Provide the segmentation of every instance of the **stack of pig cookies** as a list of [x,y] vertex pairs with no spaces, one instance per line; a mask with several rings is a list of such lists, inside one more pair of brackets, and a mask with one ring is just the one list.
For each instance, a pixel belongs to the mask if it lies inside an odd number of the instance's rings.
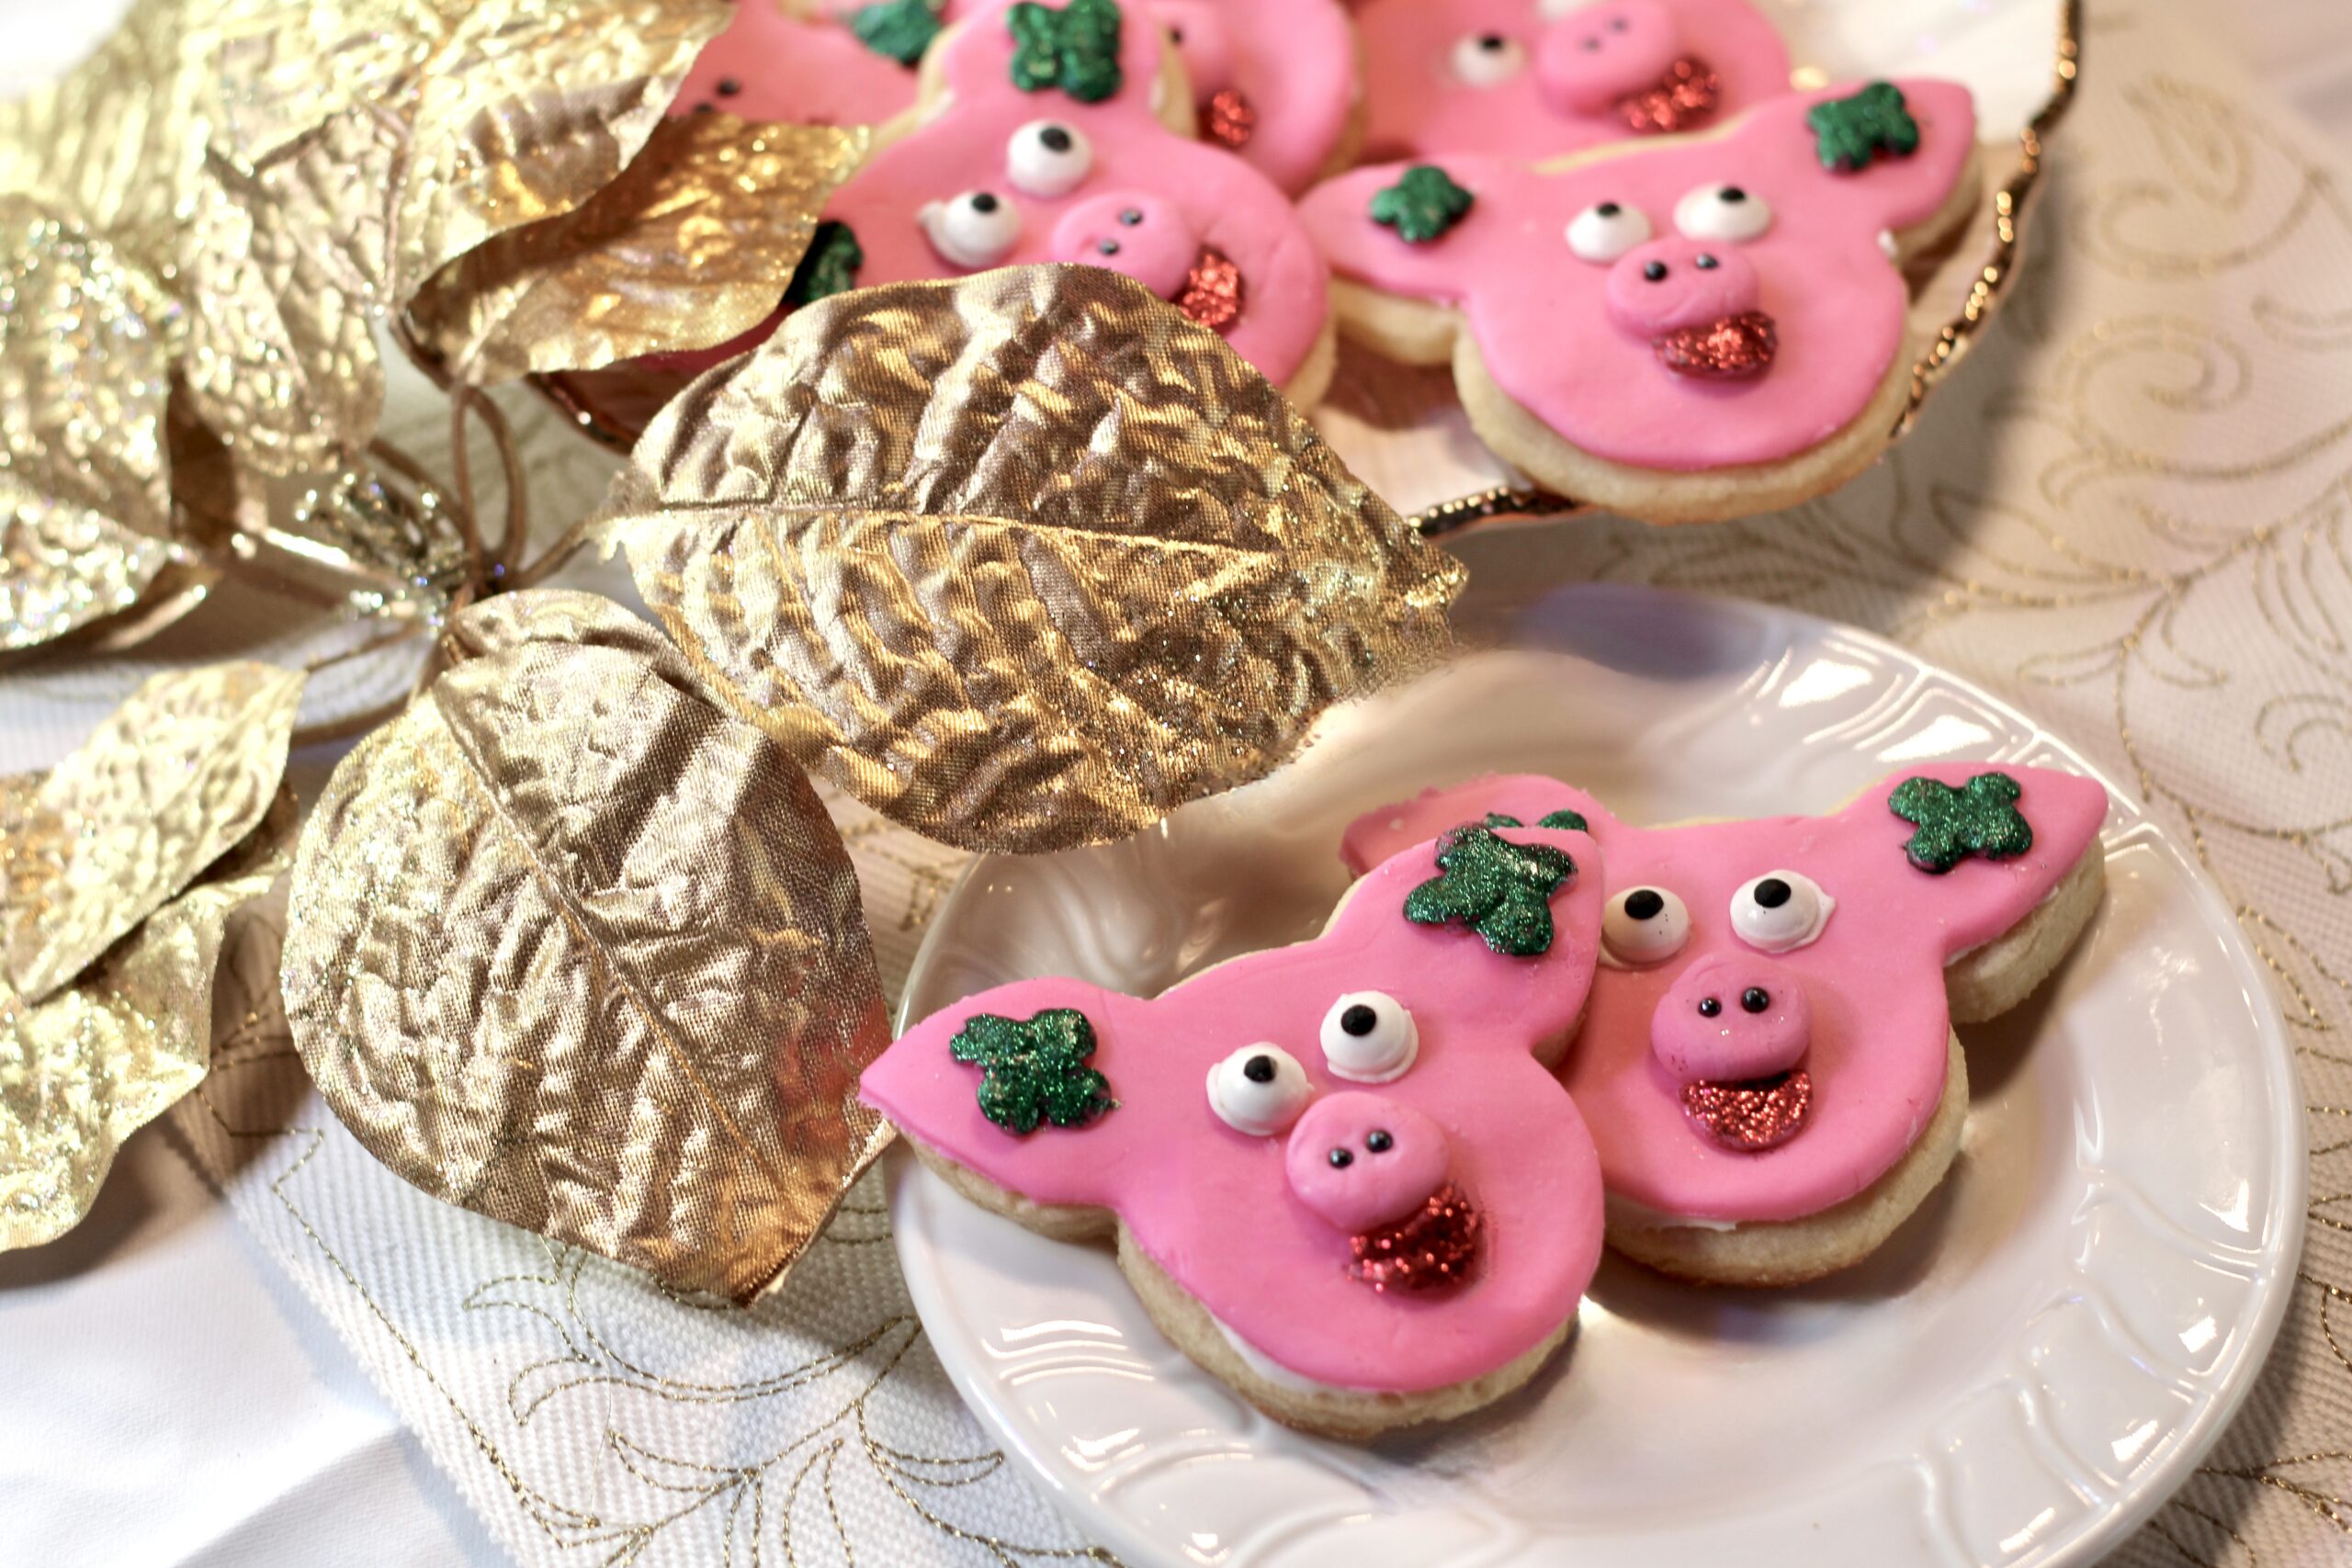
[[2053,971],[2092,917],[2104,884],[2105,790],[2092,779],[2011,764],[1935,764],[1893,775],[1834,815],[1640,829],[1618,821],[1589,796],[1548,778],[1488,777],[1362,818],[1347,832],[1342,857],[1359,866],[1445,822],[1568,811],[1582,817],[1600,849],[1610,888],[1599,971],[1562,1079],[1595,1133],[1608,1192],[1610,1246],[1644,1264],[1698,1282],[1792,1285],[1849,1267],[1874,1251],[1944,1179],[1958,1150],[1968,1102],[1966,1067],[1952,1024],[1984,1021],[2020,1002]]
[[1555,1075],[1597,971],[1602,884],[1592,839],[1568,827],[1465,828],[1398,850],[1362,876],[1317,940],[1217,964],[1149,1001],[1069,979],[1025,980],[971,998],[916,1025],[865,1071],[861,1089],[933,1168],[969,1199],[1057,1239],[1115,1238],[1119,1266],[1160,1329],[1193,1360],[1279,1421],[1348,1439],[1470,1412],[1522,1385],[1566,1339],[1600,1252],[1604,1208],[1593,1138]]

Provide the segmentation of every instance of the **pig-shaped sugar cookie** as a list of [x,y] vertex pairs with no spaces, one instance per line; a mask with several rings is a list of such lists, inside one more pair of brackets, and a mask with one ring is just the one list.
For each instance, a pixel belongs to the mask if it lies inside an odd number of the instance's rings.
[[[876,152],[828,202],[817,244],[842,259],[831,275],[844,286],[949,277],[1009,265],[1061,261],[1125,272],[1224,336],[1233,348],[1304,406],[1317,401],[1329,378],[1334,350],[1324,261],[1283,194],[1235,155],[1170,131],[1151,108],[1162,44],[1148,15],[1129,16],[1113,0],[986,5],[942,35],[924,62],[928,96],[917,107],[918,127]],[[754,345],[774,330],[774,320],[752,334],[702,353],[658,356],[656,368],[696,372]]]
[[1634,137],[1693,130],[1788,91],[1789,55],[1775,28],[1749,0],[1371,0],[1355,13],[1363,55],[1367,156],[1379,161],[1488,154],[1521,161],[1543,160]]
[[1601,964],[1562,1077],[1597,1139],[1609,1195],[1611,1245],[1665,1271],[1713,1282],[1785,1285],[1842,1269],[1871,1252],[1940,1181],[1958,1145],[1967,1104],[1966,1073],[1951,1023],[1981,1021],[2021,1001],[2054,967],[2096,909],[2105,872],[2098,835],[2109,804],[2100,784],[2069,773],[2007,764],[1942,762],[1901,771],[1835,814],[1642,829],[1620,822],[1585,794],[1546,777],[1488,777],[1360,818],[1346,832],[1343,858],[1360,866],[1455,822],[1575,813],[1601,848],[1608,883]]
[[[704,48],[668,111],[673,116],[722,110],[745,120],[842,126],[876,125],[910,110],[917,96],[917,65],[933,23],[927,10],[893,17],[896,27],[868,25],[865,37],[854,26],[855,9],[765,0],[737,0],[735,15],[726,30]],[[900,8],[885,4],[876,12]]]
[[1600,1255],[1604,1210],[1592,1138],[1552,1072],[1592,981],[1601,913],[1599,860],[1584,833],[1544,828],[1467,830],[1402,849],[1358,882],[1320,938],[1217,964],[1150,1001],[1069,979],[1024,980],[967,999],[913,1027],[865,1072],[862,1094],[966,1195],[1049,1235],[1071,1240],[1116,1235],[1119,1263],[1159,1327],[1193,1359],[1280,1421],[1351,1439],[1480,1407],[1523,1383],[1567,1335]]
[[1383,352],[1416,364],[1449,364],[1474,427],[1497,453],[1555,491],[1655,522],[1718,520],[1789,505],[1836,485],[1868,465],[1887,444],[1909,386],[1908,294],[1900,261],[1952,231],[1976,205],[1974,121],[1968,91],[1951,83],[1909,81],[1783,97],[1748,113],[1718,133],[1639,142],[1534,168],[1473,156],[1356,170],[1313,191],[1300,209],[1331,264],[1342,328]]

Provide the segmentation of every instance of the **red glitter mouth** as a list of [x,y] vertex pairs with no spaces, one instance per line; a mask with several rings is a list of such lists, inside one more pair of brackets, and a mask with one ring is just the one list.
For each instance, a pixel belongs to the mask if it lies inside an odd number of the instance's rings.
[[1468,1279],[1476,1258],[1482,1218],[1457,1185],[1448,1181],[1406,1218],[1351,1238],[1354,1261],[1349,1267],[1351,1276],[1380,1292],[1391,1290],[1419,1292],[1458,1284]]
[[1702,326],[1681,329],[1653,339],[1653,348],[1662,364],[1676,374],[1702,379],[1735,380],[1758,376],[1770,366],[1777,350],[1777,332],[1772,317],[1761,310],[1748,310]]
[[1722,1146],[1739,1152],[1759,1152],[1783,1143],[1800,1130],[1811,1105],[1810,1076],[1801,1068],[1771,1077],[1744,1082],[1697,1081],[1683,1086],[1682,1100],[1687,1114],[1704,1134]]
[[1623,123],[1636,135],[1673,133],[1690,130],[1712,118],[1721,97],[1719,75],[1702,60],[1687,56],[1677,60],[1657,84],[1616,100],[1613,108]]
[[1174,303],[1187,318],[1218,332],[1227,331],[1240,319],[1244,307],[1244,279],[1239,266],[1215,248],[1203,246]]
[[1258,119],[1258,113],[1249,98],[1238,90],[1227,88],[1215,93],[1202,108],[1202,131],[1207,139],[1230,151],[1239,151],[1251,141]]

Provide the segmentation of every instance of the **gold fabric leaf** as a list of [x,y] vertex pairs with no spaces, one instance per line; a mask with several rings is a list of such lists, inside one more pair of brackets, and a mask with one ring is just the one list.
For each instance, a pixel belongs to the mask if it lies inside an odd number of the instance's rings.
[[0,192],[0,650],[35,647],[131,608],[172,560],[163,443],[164,414],[169,389],[170,304],[153,282],[110,247],[24,195]]
[[152,676],[78,749],[40,781],[32,802],[11,814],[30,829],[11,833],[0,873],[0,917],[6,921],[7,980],[27,1006],[42,1002],[261,826],[279,789],[303,677],[265,665],[242,661]]
[[[674,669],[633,645],[618,619],[521,594],[460,615],[453,638],[470,653],[339,766],[304,831],[294,878],[283,979],[286,1013],[313,1081],[362,1143],[399,1174],[431,1193],[694,1288],[747,1301],[784,1274],[888,1135],[856,1099],[857,1075],[889,1039],[877,975],[847,852],[806,776],[785,750],[674,682]],[[561,641],[567,623],[587,631],[587,644]]]
[[272,853],[255,853],[237,875],[193,886],[148,918],[137,931],[110,948],[78,983],[36,1004],[0,982],[0,1250],[53,1240],[85,1216],[122,1141],[185,1096],[206,1075],[216,1025],[215,980],[237,957],[239,909],[266,891],[284,865],[288,846],[281,839]]
[[600,367],[655,352],[697,348],[725,342],[755,326],[775,310],[815,229],[823,203],[865,156],[869,133],[861,129],[759,124],[716,113],[664,120],[628,170],[575,212],[509,232],[469,254],[431,279],[409,308],[419,341],[463,379],[492,384],[531,373]]
[[699,378],[654,421],[608,498],[606,514],[645,598],[708,685],[802,759],[878,812],[959,848],[1032,852],[1127,836],[1184,802],[1259,777],[1286,758],[1324,707],[1438,653],[1463,572],[1347,471],[1305,419],[1219,339],[1128,279],[1102,269],[1044,266],[857,290],[798,310],[757,354]]

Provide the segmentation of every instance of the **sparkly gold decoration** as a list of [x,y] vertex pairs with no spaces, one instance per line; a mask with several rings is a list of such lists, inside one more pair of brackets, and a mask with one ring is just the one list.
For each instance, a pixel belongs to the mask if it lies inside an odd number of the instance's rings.
[[962,280],[865,288],[797,310],[767,346],[673,401],[649,430],[606,502],[610,536],[625,542],[639,587],[706,683],[809,765],[888,817],[957,846],[1032,852],[1127,836],[1187,800],[1259,777],[1287,757],[1319,711],[1439,652],[1462,573],[1351,476],[1285,400],[1221,342],[1130,280],[1102,269],[1027,266]]
[[747,332],[773,312],[812,235],[825,200],[865,157],[869,134],[863,129],[757,124],[714,113],[665,120],[622,175],[575,212],[508,232],[435,275],[409,308],[418,340],[463,379],[490,384],[533,372],[594,368],[650,353],[707,347]]
[[12,811],[0,871],[0,919],[5,919],[8,983],[27,1005],[40,1003],[175,896],[261,824],[278,789],[303,679],[300,675],[254,663],[234,663],[153,675]]
[[0,650],[34,647],[132,608],[170,563],[169,505],[164,468],[163,422],[168,389],[167,304],[153,281],[112,249],[28,197],[0,192]]
[[304,832],[289,906],[283,994],[296,1044],[330,1105],[374,1155],[426,1191],[652,1272],[673,1285],[748,1301],[783,1275],[888,1136],[887,1126],[856,1100],[856,1076],[889,1039],[876,967],[849,857],[813,788],[788,753],[686,687],[682,662],[585,594],[521,593],[459,615],[448,640],[463,655],[405,715],[363,742],[336,772]]

